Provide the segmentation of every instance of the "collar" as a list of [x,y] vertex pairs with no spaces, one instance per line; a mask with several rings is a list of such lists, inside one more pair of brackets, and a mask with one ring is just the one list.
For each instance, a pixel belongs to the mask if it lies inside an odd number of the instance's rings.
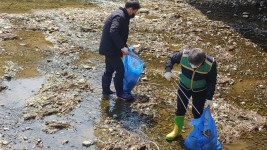
[[120,10],[122,10],[124,14],[127,19],[130,19],[130,17],[126,8],[124,7],[119,7]]

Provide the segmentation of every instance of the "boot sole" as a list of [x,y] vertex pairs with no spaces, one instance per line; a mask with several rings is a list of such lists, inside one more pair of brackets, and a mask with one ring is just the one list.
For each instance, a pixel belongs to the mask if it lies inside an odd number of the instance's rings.
[[177,137],[171,138],[166,137],[165,140],[169,142],[178,140],[182,137],[181,133],[180,135],[175,136]]
[[176,140],[178,138],[176,137],[174,138],[165,138],[165,140],[169,142],[172,141]]

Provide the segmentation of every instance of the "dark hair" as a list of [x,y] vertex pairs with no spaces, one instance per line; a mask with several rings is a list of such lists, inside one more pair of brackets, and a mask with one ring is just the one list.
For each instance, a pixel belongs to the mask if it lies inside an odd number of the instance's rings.
[[206,55],[202,49],[198,48],[193,48],[195,49],[190,50],[188,57],[189,62],[195,65],[197,65],[203,63],[203,62],[206,57]]
[[127,0],[127,2],[125,4],[125,8],[133,8],[134,10],[139,9],[141,8],[140,4],[138,0]]

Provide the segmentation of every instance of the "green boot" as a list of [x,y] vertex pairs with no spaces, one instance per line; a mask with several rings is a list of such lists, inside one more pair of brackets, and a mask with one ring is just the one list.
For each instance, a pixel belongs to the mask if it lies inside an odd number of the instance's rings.
[[183,127],[184,119],[186,117],[182,116],[175,116],[174,121],[175,125],[174,123],[174,128],[172,132],[167,135],[165,139],[168,141],[172,141],[173,140],[179,135],[180,135],[181,132]]

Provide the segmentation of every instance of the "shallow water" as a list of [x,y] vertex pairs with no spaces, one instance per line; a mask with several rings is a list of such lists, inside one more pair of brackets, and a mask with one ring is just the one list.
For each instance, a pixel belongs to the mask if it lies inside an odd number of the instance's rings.
[[[95,110],[92,108],[97,108],[98,104],[96,101],[92,101],[95,97],[89,95],[85,96],[87,97],[80,105],[80,107],[71,112],[67,115],[54,115],[43,118],[45,119],[40,119],[27,121],[23,120],[22,117],[24,111],[23,109],[25,105],[25,100],[36,93],[40,88],[44,81],[44,77],[34,77],[36,78],[19,79],[8,81],[3,82],[8,88],[0,93],[1,115],[0,120],[2,120],[1,127],[0,131],[3,139],[7,140],[11,146],[10,149],[17,149],[26,148],[33,149],[37,148],[52,149],[69,149],[71,146],[71,149],[82,149],[82,142],[88,140],[94,140],[94,130],[95,122],[99,121],[95,118],[100,118],[100,109]],[[48,134],[43,131],[46,123],[53,120],[64,121],[71,121],[71,128],[63,129],[57,132],[57,134]],[[88,149],[95,149],[95,146],[92,146]],[[68,141],[65,143],[63,142]]]
[[107,117],[107,116],[116,120],[122,125],[122,127],[128,130],[133,131],[139,131],[141,126],[150,124],[148,120],[147,120],[143,117],[140,116],[137,112],[133,112],[131,106],[130,108],[131,103],[123,100],[118,100],[114,94],[109,100],[101,100],[101,108],[103,116],[103,117]]
[[0,101],[1,105],[12,108],[17,108],[24,107],[25,105],[25,100],[36,93],[41,87],[41,86],[44,81],[44,77],[35,77],[33,78],[27,78],[17,79],[9,81],[4,81],[2,84],[6,86],[6,89],[0,92]]
[[[8,76],[14,76],[18,77],[25,78],[36,76],[38,75],[37,66],[39,61],[43,59],[49,55],[50,54],[46,53],[46,49],[51,45],[51,43],[45,40],[45,37],[43,33],[38,31],[18,30],[12,32],[16,37],[15,39],[11,40],[5,40],[0,42],[0,76],[4,76],[5,73],[6,75],[5,68],[7,68],[6,70],[11,70],[16,67],[16,71],[10,75]],[[8,64],[8,62],[12,62],[13,66]]]

